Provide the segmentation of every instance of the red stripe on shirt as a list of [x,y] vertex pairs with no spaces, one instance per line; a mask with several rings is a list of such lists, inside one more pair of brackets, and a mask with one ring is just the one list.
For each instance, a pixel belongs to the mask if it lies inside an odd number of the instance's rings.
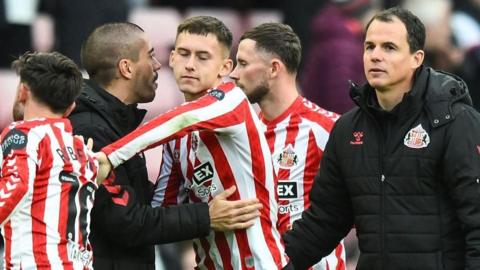
[[[264,155],[260,146],[261,144],[259,131],[256,127],[251,115],[248,115],[245,120],[246,128],[250,144],[252,170],[254,179],[256,194],[263,206],[263,207],[260,211],[260,218],[262,229],[267,245],[276,264],[281,270],[281,255],[276,243],[275,238],[272,234],[272,225],[277,225],[272,223],[270,216],[270,198],[269,191],[266,188],[266,183],[265,181],[266,177]],[[243,103],[246,110],[248,110],[247,104]],[[275,190],[270,192],[276,192],[277,186],[275,182]],[[274,176],[276,181],[275,174]]]
[[38,160],[42,160],[41,170],[37,171],[34,184],[31,209],[32,221],[32,233],[33,251],[36,264],[43,267],[42,269],[51,269],[47,254],[46,245],[47,242],[46,237],[47,234],[46,229],[46,225],[44,221],[45,207],[48,189],[48,181],[50,177],[50,170],[53,165],[53,158],[51,150],[51,142],[49,137],[45,137],[39,145],[38,156]]

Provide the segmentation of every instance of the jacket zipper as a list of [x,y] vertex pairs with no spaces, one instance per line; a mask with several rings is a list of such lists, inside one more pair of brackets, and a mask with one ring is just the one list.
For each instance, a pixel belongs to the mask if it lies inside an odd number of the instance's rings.
[[374,124],[377,130],[379,137],[378,145],[379,147],[378,151],[379,151],[378,161],[379,163],[379,178],[381,191],[380,198],[380,241],[381,246],[380,255],[381,256],[380,261],[380,269],[384,269],[385,261],[385,212],[385,183],[386,177],[384,174],[383,163],[384,149],[385,139],[382,129],[376,119],[367,111],[364,112],[370,117]]

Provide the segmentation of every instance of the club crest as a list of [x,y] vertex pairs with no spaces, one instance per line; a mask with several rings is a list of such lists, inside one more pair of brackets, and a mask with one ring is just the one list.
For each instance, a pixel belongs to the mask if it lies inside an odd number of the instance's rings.
[[405,145],[410,148],[418,149],[427,147],[430,142],[430,138],[427,132],[423,128],[421,124],[419,124],[419,125],[409,131],[406,135],[404,139],[404,145]]
[[286,148],[283,149],[280,153],[276,155],[275,160],[279,166],[281,168],[285,169],[289,169],[294,166],[297,165],[298,161],[298,157],[296,153],[294,151],[293,147],[290,143]]

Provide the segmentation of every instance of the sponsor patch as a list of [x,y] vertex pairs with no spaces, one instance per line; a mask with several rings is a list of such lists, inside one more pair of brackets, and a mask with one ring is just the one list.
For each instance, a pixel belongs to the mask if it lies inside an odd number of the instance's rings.
[[288,146],[284,148],[281,152],[274,157],[275,162],[276,161],[280,168],[287,169],[289,169],[298,164],[298,157],[294,150],[292,145],[290,143]]
[[17,129],[13,129],[7,133],[1,144],[3,156],[5,158],[12,150],[16,150],[25,148],[27,144],[28,138],[27,140],[27,135],[23,132]]
[[214,97],[218,100],[223,100],[225,96],[225,92],[221,90],[217,89],[213,89],[209,91],[208,94]]
[[405,145],[410,148],[417,149],[423,148],[427,147],[430,142],[430,138],[427,132],[423,128],[421,124],[419,124],[419,125],[409,131],[406,135],[404,139],[404,145]]
[[295,182],[283,182],[279,181],[278,184],[277,188],[277,192],[279,199],[293,199],[298,198],[298,194],[297,183]]
[[194,183],[198,186],[203,184],[205,182],[212,179],[214,175],[214,173],[213,168],[209,161],[205,163],[200,165],[195,168],[193,174],[193,179]]
[[59,174],[59,178],[60,182],[65,183],[78,183],[78,178],[76,176],[64,171],[63,171]]

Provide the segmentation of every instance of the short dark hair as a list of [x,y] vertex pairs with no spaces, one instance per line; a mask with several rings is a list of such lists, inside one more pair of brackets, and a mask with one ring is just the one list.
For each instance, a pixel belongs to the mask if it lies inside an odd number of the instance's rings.
[[373,16],[368,23],[366,27],[366,31],[374,20],[378,20],[384,22],[391,22],[395,16],[405,25],[407,33],[407,41],[409,45],[411,54],[419,50],[423,50],[425,45],[426,33],[425,26],[418,17],[408,10],[398,7],[394,7],[389,9],[381,11]]
[[82,65],[86,70],[90,78],[102,86],[108,85],[116,76],[117,66],[118,62],[122,59],[129,59],[133,61],[138,61],[141,43],[138,35],[145,32],[142,28],[135,24],[126,22],[120,23],[110,23],[97,27],[88,37],[82,46],[81,53],[81,61]]
[[45,53],[33,52],[27,52],[21,56],[16,60],[12,62],[12,67],[20,77],[20,81],[28,86],[34,98],[38,101],[48,106],[54,113],[63,113],[73,103],[80,93],[82,86],[82,75],[77,65],[69,58],[57,52]]
[[299,67],[301,59],[301,51],[302,49],[300,40],[298,36],[289,25],[278,23],[263,23],[247,31],[241,36],[240,40],[249,39],[256,41],[256,47],[264,50],[267,52],[277,55],[285,65],[287,69],[290,73],[296,73]]
[[185,19],[177,28],[177,38],[180,33],[186,32],[192,34],[202,35],[206,36],[209,34],[215,35],[220,44],[223,44],[226,48],[228,50],[227,55],[229,55],[232,44],[232,34],[228,27],[224,23],[218,19],[214,17],[210,16],[196,16]]

